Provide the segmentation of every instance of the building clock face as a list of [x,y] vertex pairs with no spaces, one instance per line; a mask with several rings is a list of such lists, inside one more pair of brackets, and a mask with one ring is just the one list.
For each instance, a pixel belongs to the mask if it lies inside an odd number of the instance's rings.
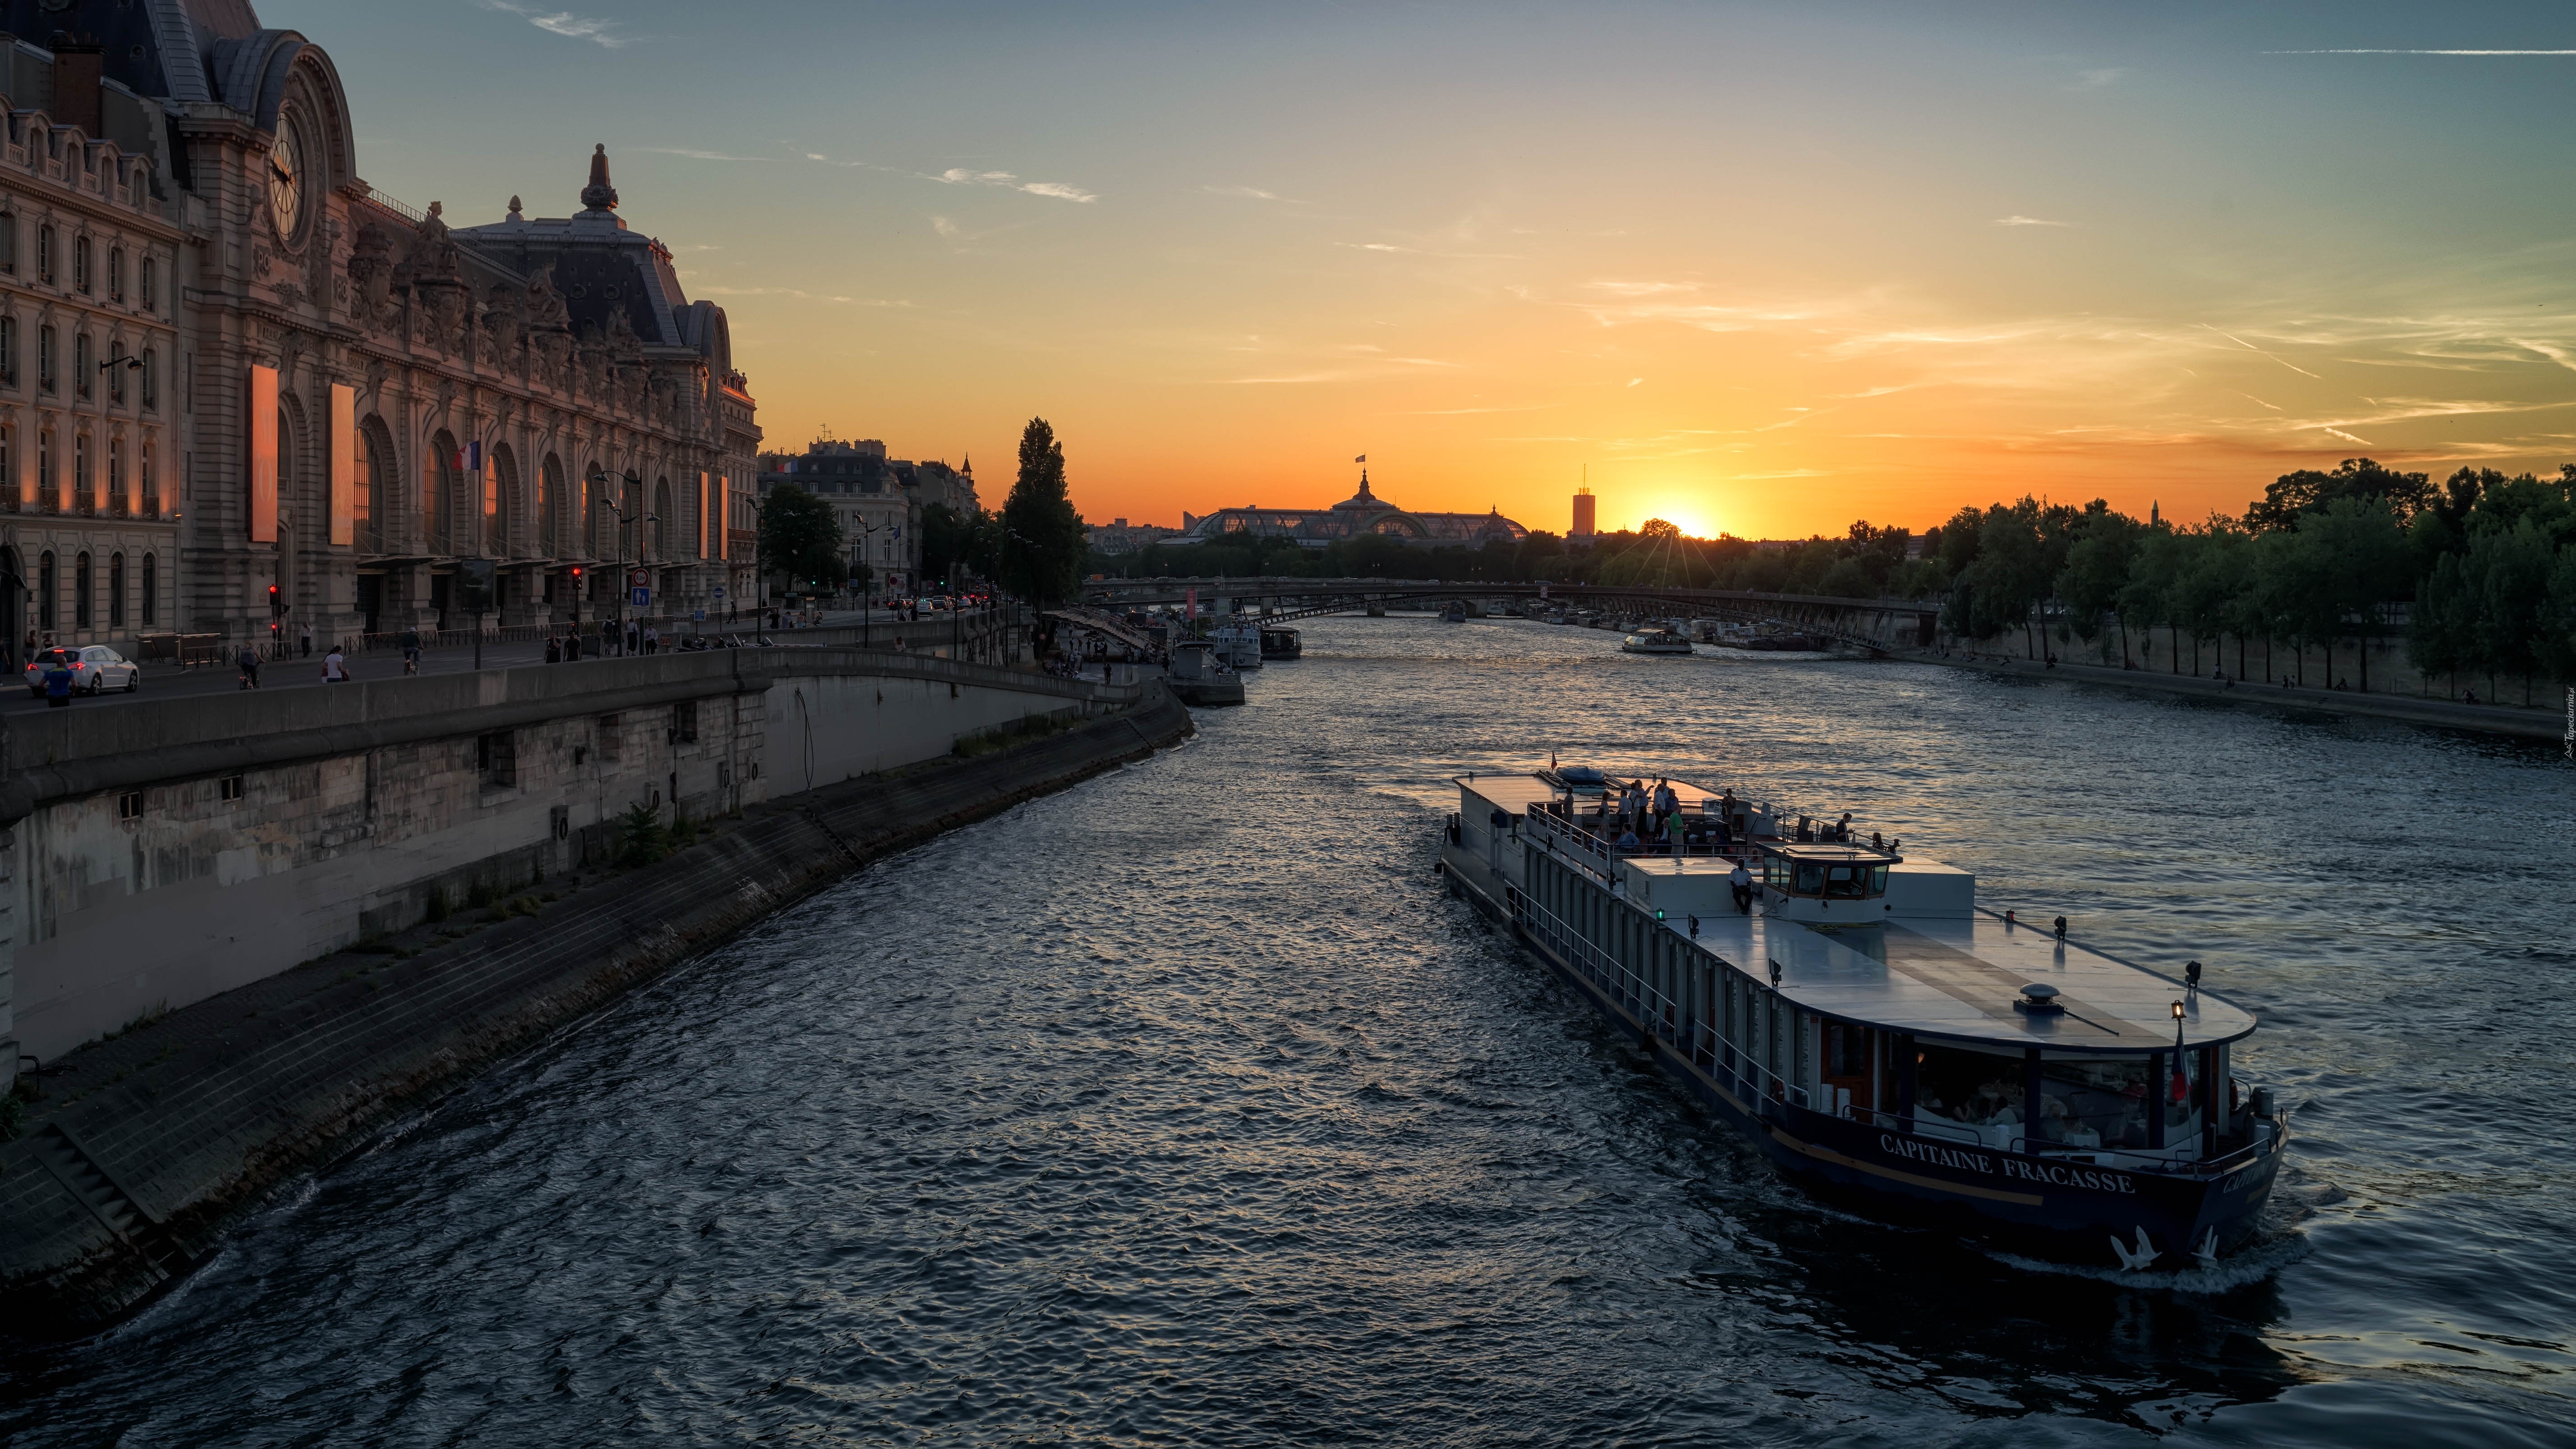
[[276,141],[269,155],[268,195],[276,234],[283,240],[295,236],[302,220],[305,190],[305,179],[294,129],[290,124],[281,123]]

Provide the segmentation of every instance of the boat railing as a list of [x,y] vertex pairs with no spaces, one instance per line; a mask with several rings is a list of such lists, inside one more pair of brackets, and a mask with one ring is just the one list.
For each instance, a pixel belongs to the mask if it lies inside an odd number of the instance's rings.
[[1733,1072],[1744,1092],[1765,1101],[1809,1107],[1811,1097],[1805,1088],[1756,1063],[1707,1024],[1694,1017],[1685,1004],[1656,987],[1650,979],[1576,931],[1522,892],[1514,900],[1518,924],[1572,967],[1576,973],[1632,1013],[1648,1032],[1686,1059],[1716,1075]]

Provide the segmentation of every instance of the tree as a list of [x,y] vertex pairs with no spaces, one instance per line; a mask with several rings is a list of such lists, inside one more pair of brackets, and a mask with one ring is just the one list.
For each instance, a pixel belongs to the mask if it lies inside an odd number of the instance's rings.
[[977,555],[989,517],[980,509],[961,511],[936,501],[925,508],[919,525],[924,578],[953,581],[960,577],[965,569],[981,561]]
[[1083,521],[1068,497],[1063,453],[1050,425],[1042,418],[1033,418],[1026,426],[1020,446],[1018,476],[1000,514],[999,576],[1008,588],[1040,609],[1075,597],[1087,544]]
[[808,587],[838,583],[845,575],[842,528],[834,509],[806,489],[796,485],[781,485],[772,490],[759,506],[759,549],[768,570],[785,576],[792,587],[800,583]]
[[2133,622],[2149,630],[2140,663],[2151,668],[2152,630],[2159,625],[2173,626],[2171,672],[2180,672],[2179,627],[2175,598],[2189,560],[2189,541],[2167,524],[2159,523],[2139,531],[2125,581],[2113,606],[2126,625]]
[[[2084,513],[2082,527],[2068,547],[2065,566],[2057,579],[2056,590],[2068,607],[2070,625],[2078,637],[2090,642],[2099,632],[2102,616],[2114,610],[2127,581],[2130,561],[2136,545],[2136,522],[2108,508],[2107,503],[2097,499]],[[2127,647],[2124,630],[2123,655],[2126,663]]]
[[2556,559],[2537,521],[2527,517],[2509,529],[2483,530],[2472,542],[2466,569],[2477,592],[2474,644],[2479,663],[2489,675],[2491,696],[2496,673],[2524,675],[2526,704],[2530,704],[2530,681],[2540,662],[2539,637]]
[[2385,501],[2401,522],[2434,503],[2436,494],[2425,473],[2397,473],[2367,458],[2346,459],[2329,473],[2311,469],[2281,475],[2266,489],[2264,498],[2249,505],[2245,520],[2250,529],[2260,532],[2293,527],[2301,514],[2318,510],[2341,498],[2376,498]]
[[[2368,691],[2368,638],[2376,629],[2380,604],[2402,595],[2408,560],[2407,542],[2392,506],[2383,497],[2346,496],[2302,517],[2298,531],[2311,554],[2313,579],[2334,619],[2333,632],[2340,633],[2348,626],[2359,635],[2361,690]],[[2329,674],[2331,683],[2332,656],[2329,645]]]

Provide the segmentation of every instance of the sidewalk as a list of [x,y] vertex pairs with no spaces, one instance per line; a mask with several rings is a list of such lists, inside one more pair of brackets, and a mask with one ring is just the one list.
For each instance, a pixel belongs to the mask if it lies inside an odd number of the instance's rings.
[[2549,700],[2535,694],[2535,707],[2479,704],[2387,694],[2258,683],[2227,684],[2205,677],[2059,661],[2055,666],[2026,660],[1972,658],[1962,651],[1890,650],[1890,656],[2020,678],[2040,678],[2199,698],[2225,704],[2319,711],[2560,742],[2568,735],[2568,711],[2563,699]]

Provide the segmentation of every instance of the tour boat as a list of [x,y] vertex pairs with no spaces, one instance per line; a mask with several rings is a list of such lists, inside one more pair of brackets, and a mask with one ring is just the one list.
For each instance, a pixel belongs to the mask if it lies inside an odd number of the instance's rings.
[[1219,659],[1228,667],[1235,670],[1256,669],[1261,668],[1264,654],[1261,628],[1253,622],[1234,622],[1217,625],[1210,630],[1207,636]]
[[[1745,800],[1676,782],[1670,832],[1619,813],[1620,783],[1589,768],[1532,773],[1464,776],[1439,863],[1452,889],[1501,921],[1709,1108],[1811,1186],[1887,1215],[1955,1225],[2032,1256],[2142,1268],[2214,1263],[2252,1238],[2282,1158],[2287,1124],[2271,1092],[2233,1074],[2232,1053],[2257,1027],[2252,1013],[2199,986],[2197,962],[2183,981],[2067,940],[2062,919],[2049,930],[1977,907],[1972,873]],[[1730,875],[1741,862],[1750,878],[1742,911]]]
[[1283,627],[1265,626],[1260,629],[1260,654],[1264,660],[1293,660],[1302,656],[1302,644],[1299,631]]
[[1463,623],[1469,618],[1464,602],[1453,601],[1441,610],[1439,617],[1443,622],[1456,623]]
[[1636,654],[1663,655],[1689,655],[1694,653],[1693,647],[1687,638],[1669,629],[1660,627],[1648,627],[1626,635],[1620,647],[1622,652]]

